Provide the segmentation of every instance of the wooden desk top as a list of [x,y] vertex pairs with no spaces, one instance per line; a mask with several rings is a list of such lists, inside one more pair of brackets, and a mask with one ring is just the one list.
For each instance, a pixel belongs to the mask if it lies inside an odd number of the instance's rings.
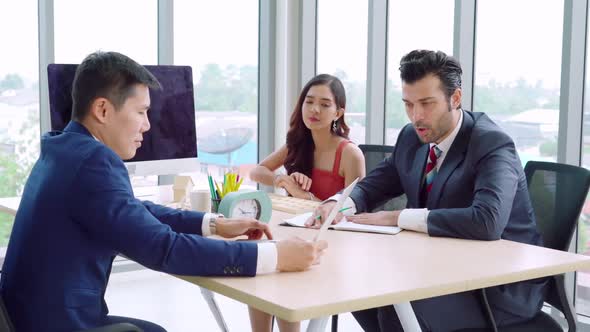
[[[320,264],[307,271],[298,273],[276,273],[258,276],[254,278],[226,277],[207,278],[178,276],[180,278],[199,285],[287,320],[296,321],[420,299],[492,286],[590,268],[590,257],[503,240],[490,242],[430,237],[424,234],[404,230],[396,236],[338,231],[328,231],[326,237],[329,247]],[[312,240],[317,230],[278,226],[280,221],[293,215],[274,210],[271,224],[274,236],[279,239],[294,236]],[[20,197],[0,198],[0,212],[16,213]]]
[[[199,285],[290,321],[297,321],[335,314],[470,290],[590,268],[590,257],[579,255],[503,240],[490,242],[430,237],[425,234],[408,231],[393,236],[339,231],[329,231],[326,237],[329,247],[320,265],[299,273],[276,273],[258,276],[254,278],[226,277],[212,278],[177,276],[182,279]],[[277,226],[278,221],[291,215],[275,210],[271,223],[274,236],[280,239],[295,235],[305,239],[313,239],[316,230]]]

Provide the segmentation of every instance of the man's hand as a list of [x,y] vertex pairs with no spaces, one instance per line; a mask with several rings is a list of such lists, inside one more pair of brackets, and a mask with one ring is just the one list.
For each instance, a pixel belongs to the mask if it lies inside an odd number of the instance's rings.
[[290,174],[290,177],[294,179],[297,184],[299,184],[300,188],[305,191],[309,191],[313,180],[306,175],[302,173],[296,172]]
[[[327,218],[330,213],[336,204],[336,201],[329,201],[323,204],[322,204],[315,208],[313,213],[311,217],[305,222],[306,227],[315,228],[320,228],[323,223]],[[343,219],[344,215],[339,211],[331,224],[335,224],[339,222]]]
[[216,234],[226,238],[231,238],[243,235],[247,235],[249,240],[257,240],[261,238],[264,233],[269,240],[273,238],[268,225],[251,218],[220,218],[216,220]]
[[326,241],[309,242],[297,237],[296,237],[280,241],[276,243],[277,253],[277,270],[284,272],[301,271],[308,269],[312,265],[319,264],[320,259],[328,245]]
[[361,224],[365,224],[383,226],[398,226],[398,219],[401,211],[380,211],[373,213],[364,213],[347,217],[348,221]]

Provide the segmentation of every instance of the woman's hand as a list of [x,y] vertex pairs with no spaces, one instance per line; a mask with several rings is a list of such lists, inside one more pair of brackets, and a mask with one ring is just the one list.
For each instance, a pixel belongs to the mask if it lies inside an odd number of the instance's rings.
[[284,175],[280,175],[275,182],[275,186],[285,189],[291,196],[296,197],[302,198],[308,196],[307,191],[304,191],[296,181],[295,179],[290,176]]
[[296,172],[290,174],[290,177],[294,179],[304,191],[309,191],[313,180],[306,175],[302,173]]

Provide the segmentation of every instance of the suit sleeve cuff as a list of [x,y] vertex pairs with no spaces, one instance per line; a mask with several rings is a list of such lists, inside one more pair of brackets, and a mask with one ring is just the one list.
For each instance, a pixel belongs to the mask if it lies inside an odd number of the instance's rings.
[[398,226],[403,229],[406,229],[418,232],[428,233],[427,226],[427,218],[430,210],[424,209],[405,209],[401,211],[398,220]]
[[276,247],[276,243],[258,243],[258,249],[256,273],[256,275],[272,273],[276,271],[278,256]]
[[[342,208],[350,208],[343,212],[344,215],[352,215],[356,214],[356,206],[353,200],[349,197],[347,197],[343,204]],[[336,194],[323,201],[322,204],[331,201],[335,201],[339,200],[342,195],[343,194]]]
[[201,229],[203,238],[204,237],[211,236],[210,224],[210,220],[212,216],[212,214],[210,213],[205,213],[202,220],[202,227]]

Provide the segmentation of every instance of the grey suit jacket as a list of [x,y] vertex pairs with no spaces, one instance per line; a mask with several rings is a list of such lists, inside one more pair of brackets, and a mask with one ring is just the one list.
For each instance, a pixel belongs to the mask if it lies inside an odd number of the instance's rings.
[[[385,199],[393,198],[405,193],[408,199],[407,208],[426,208],[430,210],[427,221],[428,235],[481,240],[491,240],[504,239],[536,245],[542,245],[542,239],[537,230],[524,172],[513,141],[486,114],[463,111],[463,123],[438,172],[426,202],[420,198],[429,145],[421,143],[411,123],[404,127],[400,133],[392,155],[382,162],[361,181],[357,185],[351,194],[358,212],[370,211]],[[525,318],[533,317],[542,305],[545,280],[535,280],[489,288],[488,299],[496,318],[514,315]]]

